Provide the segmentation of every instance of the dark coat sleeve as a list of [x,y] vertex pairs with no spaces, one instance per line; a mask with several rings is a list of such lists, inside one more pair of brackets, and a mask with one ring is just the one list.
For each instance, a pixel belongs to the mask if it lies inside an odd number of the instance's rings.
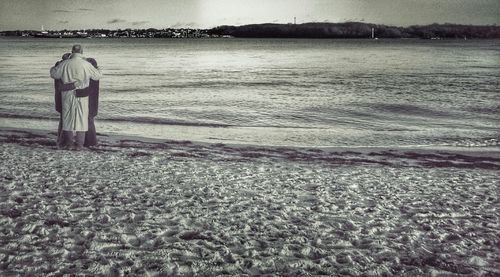
[[62,98],[60,86],[61,86],[62,82],[60,79],[55,79],[54,82],[54,88],[55,92],[54,96],[55,104],[55,108],[58,113],[61,113],[62,111]]
[[91,92],[89,96],[89,117],[93,117],[97,116],[98,112],[99,92],[99,81],[96,81],[91,79],[90,82],[89,87]]
[[89,86],[89,87],[82,89],[77,89],[75,93],[75,96],[78,97],[85,97],[90,96],[90,95],[92,92],[90,85]]
[[60,90],[62,91],[66,91],[73,90],[76,88],[74,84],[74,83],[65,84],[61,82]]

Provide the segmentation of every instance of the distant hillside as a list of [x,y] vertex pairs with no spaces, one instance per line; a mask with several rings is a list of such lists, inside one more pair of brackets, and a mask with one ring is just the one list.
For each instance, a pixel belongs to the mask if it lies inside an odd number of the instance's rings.
[[221,26],[208,30],[208,34],[221,36],[226,35],[237,37],[254,38],[370,38],[372,30],[374,27],[376,37],[381,38],[463,38],[500,38],[500,26],[479,26],[467,25],[445,24],[436,24],[421,26],[399,27],[356,22],[347,22],[345,23],[315,23],[293,24],[257,24],[238,26]]

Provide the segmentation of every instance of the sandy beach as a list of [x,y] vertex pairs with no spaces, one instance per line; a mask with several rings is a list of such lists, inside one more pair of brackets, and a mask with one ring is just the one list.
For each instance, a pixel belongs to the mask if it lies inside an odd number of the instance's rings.
[[0,275],[58,276],[66,274],[115,276],[130,275],[207,275],[249,276],[264,275],[304,276],[312,275],[379,276],[452,276],[459,274],[474,276],[500,276],[499,178],[500,152],[499,147],[472,151],[417,149],[355,149],[289,148],[195,143],[186,141],[165,141],[100,135],[100,148],[78,152],[56,149],[54,134],[47,131],[0,129],[2,160],[0,164]]

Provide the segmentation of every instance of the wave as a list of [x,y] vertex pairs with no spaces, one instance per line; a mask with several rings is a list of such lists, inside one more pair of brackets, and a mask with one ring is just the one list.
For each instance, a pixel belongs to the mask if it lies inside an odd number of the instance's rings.
[[[99,121],[120,122],[142,123],[151,124],[171,125],[186,126],[209,127],[218,127],[216,128],[229,127],[234,126],[234,125],[218,123],[193,122],[183,121],[179,121],[161,118],[145,117],[105,117],[103,118],[99,118]],[[59,120],[59,118],[57,117],[45,115],[32,115],[20,114],[0,113],[0,118],[16,118],[20,119],[53,120]]]
[[486,107],[476,106],[469,107],[465,110],[471,111],[469,112],[488,114],[498,116],[496,115],[500,114],[500,105],[495,105],[490,107],[484,106]]
[[289,125],[279,125],[253,124],[237,124],[219,123],[203,122],[189,121],[175,120],[163,118],[145,117],[107,117],[103,118],[99,118],[100,121],[119,122],[143,123],[148,124],[173,125],[178,126],[204,127],[219,128],[227,128],[231,127],[236,128],[280,128],[287,129],[285,128],[300,129],[326,129],[319,127],[299,126]]
[[19,114],[1,113],[0,114],[0,118],[12,118],[25,119],[52,120],[58,120],[59,118],[57,117],[45,115],[33,115]]
[[470,65],[467,67],[471,68],[480,69],[499,69],[500,67],[500,66],[496,65]]
[[218,123],[197,122],[187,121],[183,121],[167,119],[163,118],[145,117],[107,117],[105,118],[100,118],[99,120],[114,122],[123,122],[142,123],[151,124],[172,125],[183,126],[204,127],[223,128],[235,126],[230,124]]
[[165,76],[168,74],[164,73],[107,73],[106,71],[106,76]]
[[[255,125],[248,124],[248,125],[233,124],[219,123],[203,122],[189,121],[175,120],[163,118],[147,117],[99,117],[98,120],[105,122],[115,122],[153,124],[165,125],[180,126],[202,127],[219,128],[226,128],[231,127],[238,128],[280,128],[287,129],[285,128],[300,129],[326,129],[319,127],[298,126],[286,125],[264,125],[266,124],[259,125],[255,124]],[[11,113],[0,113],[0,118],[34,119],[35,120],[59,120],[58,117],[43,115],[9,114]]]
[[383,112],[387,112],[396,114],[400,114],[416,116],[435,117],[443,117],[450,116],[450,113],[443,111],[439,111],[407,104],[377,104],[372,106],[373,108],[379,111]]
[[500,137],[496,138],[488,137],[487,138],[483,138],[455,139],[454,141],[447,143],[443,144],[446,146],[463,147],[471,148],[478,147],[500,147]]
[[[252,88],[257,87],[279,87],[308,88],[312,86],[309,84],[301,83],[293,81],[249,81],[247,82],[243,81],[221,80],[219,81],[201,81],[179,82],[166,83],[162,85],[148,85],[147,88],[152,89],[172,89],[195,88],[221,88],[250,87]],[[133,88],[119,89],[111,89],[110,92],[115,93],[125,93],[129,92],[134,91],[134,92],[144,90],[144,88],[132,87]]]

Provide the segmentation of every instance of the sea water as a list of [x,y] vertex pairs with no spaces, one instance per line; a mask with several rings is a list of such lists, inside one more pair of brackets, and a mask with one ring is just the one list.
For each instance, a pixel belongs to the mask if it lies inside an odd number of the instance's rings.
[[104,75],[100,83],[99,113],[96,122],[98,132],[208,142],[318,147],[333,146],[387,146],[394,147],[421,146],[498,147],[500,138],[500,40],[410,40],[248,39],[45,39],[0,37],[0,127],[57,129],[58,114],[54,109],[53,83],[48,71],[75,42],[83,45],[84,56],[95,58]]

